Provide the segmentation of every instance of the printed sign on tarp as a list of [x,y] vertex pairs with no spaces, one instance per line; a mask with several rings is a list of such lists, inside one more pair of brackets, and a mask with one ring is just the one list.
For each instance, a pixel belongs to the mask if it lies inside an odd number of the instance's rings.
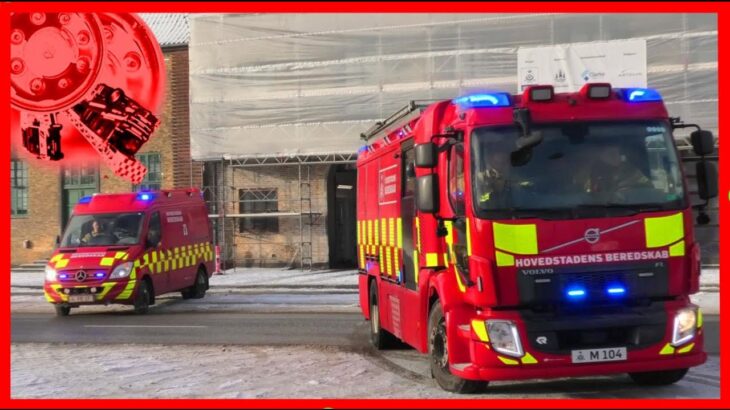
[[577,92],[585,83],[610,83],[615,87],[647,87],[647,52],[646,39],[638,40],[621,40],[615,41],[568,44],[534,47],[519,47],[518,52],[518,86],[520,91],[531,85],[548,84],[555,86],[555,92]]

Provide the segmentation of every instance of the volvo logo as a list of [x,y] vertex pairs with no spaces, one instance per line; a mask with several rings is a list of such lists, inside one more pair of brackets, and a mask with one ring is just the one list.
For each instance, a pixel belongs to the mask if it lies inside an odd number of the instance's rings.
[[81,282],[85,281],[87,277],[87,273],[85,271],[81,270],[77,272],[75,276],[76,281]]
[[544,345],[548,343],[547,337],[545,336],[540,336],[536,338],[536,342],[541,345]]
[[593,244],[597,243],[600,239],[600,230],[597,228],[590,228],[586,230],[584,234],[584,238],[588,243]]

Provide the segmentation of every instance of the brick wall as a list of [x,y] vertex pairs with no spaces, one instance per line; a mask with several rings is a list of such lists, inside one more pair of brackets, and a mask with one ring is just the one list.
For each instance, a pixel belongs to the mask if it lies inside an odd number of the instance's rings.
[[[232,255],[235,266],[299,266],[300,222],[300,216],[280,216],[279,221],[279,232],[258,234],[250,232],[240,233],[236,223],[231,223],[230,236],[233,244]],[[226,176],[229,189],[226,213],[240,213],[237,200],[240,189],[266,189],[271,188],[277,190],[279,212],[300,212],[300,186],[297,166],[286,165],[245,168],[229,168]],[[326,229],[327,203],[327,177],[329,165],[310,165],[311,209],[315,214],[312,218],[311,236],[312,262],[314,266],[321,267],[328,265],[329,251]],[[305,182],[307,166],[302,166]],[[310,239],[305,226],[305,242]]]

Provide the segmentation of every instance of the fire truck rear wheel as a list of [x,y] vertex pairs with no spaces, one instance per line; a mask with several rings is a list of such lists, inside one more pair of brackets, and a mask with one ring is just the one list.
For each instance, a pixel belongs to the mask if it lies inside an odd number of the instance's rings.
[[685,368],[686,369],[681,369],[662,371],[647,372],[629,373],[629,375],[636,384],[647,386],[660,386],[673,384],[681,380],[685,376],[689,369]]
[[67,305],[57,305],[53,306],[55,307],[56,316],[62,317],[69,316],[71,309],[71,307]]
[[134,304],[134,312],[137,314],[145,314],[149,311],[149,306],[151,303],[152,298],[151,293],[151,288],[149,284],[149,281],[145,279],[140,282],[139,286],[135,295]]
[[380,316],[378,306],[378,297],[377,284],[373,280],[370,285],[369,295],[370,305],[370,334],[371,344],[379,350],[387,348],[395,343],[395,337],[386,330],[383,329],[380,325]]
[[431,372],[440,387],[446,391],[464,394],[474,393],[482,391],[487,387],[488,381],[476,381],[463,379],[451,373],[449,369],[446,326],[442,308],[440,302],[436,301],[431,310],[429,317],[429,351]]

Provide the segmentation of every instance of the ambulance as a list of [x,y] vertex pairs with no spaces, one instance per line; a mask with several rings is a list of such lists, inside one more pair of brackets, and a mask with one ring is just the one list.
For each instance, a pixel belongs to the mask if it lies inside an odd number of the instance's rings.
[[76,205],[63,235],[59,237],[57,246],[45,269],[44,293],[47,301],[53,304],[58,316],[68,316],[72,308],[86,305],[131,304],[137,314],[145,314],[155,302],[158,295],[181,291],[182,299],[203,298],[209,286],[209,279],[214,271],[212,233],[207,208],[198,189],[187,189],[115,194],[96,194],[81,198]]

